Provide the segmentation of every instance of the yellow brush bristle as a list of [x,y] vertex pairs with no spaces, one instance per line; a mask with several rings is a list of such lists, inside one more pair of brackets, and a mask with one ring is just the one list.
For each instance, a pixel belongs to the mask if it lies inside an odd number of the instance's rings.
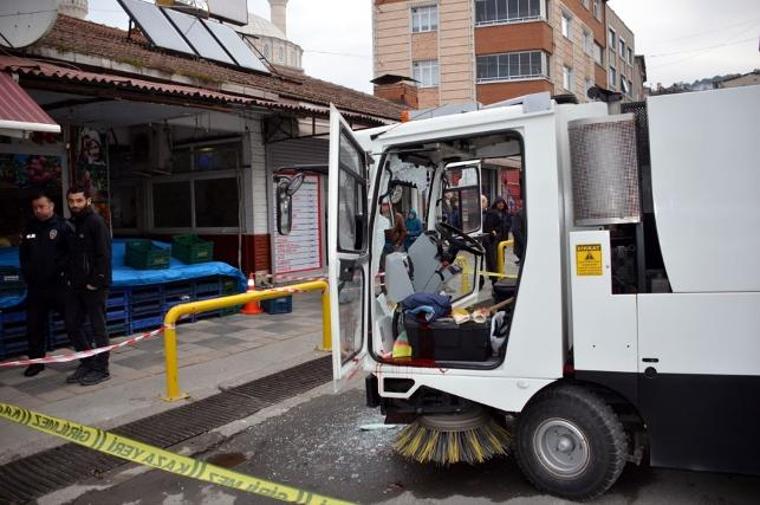
[[404,457],[423,463],[431,462],[445,466],[456,463],[463,462],[471,464],[480,463],[499,455],[507,455],[511,437],[510,433],[493,419],[489,417],[484,417],[483,422],[476,427],[457,431],[450,429],[444,431],[436,428],[424,425],[418,421],[410,424],[401,431],[393,446],[395,451]]

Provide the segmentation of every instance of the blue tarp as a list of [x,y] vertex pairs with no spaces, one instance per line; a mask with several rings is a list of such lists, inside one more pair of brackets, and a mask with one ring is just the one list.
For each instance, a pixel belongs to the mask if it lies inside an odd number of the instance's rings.
[[[124,265],[125,249],[126,240],[114,239],[112,247],[112,287],[117,288],[158,284],[216,276],[226,276],[238,279],[241,290],[246,290],[246,278],[239,270],[223,262],[216,261],[193,264],[186,264],[174,258],[171,258],[170,267],[165,269],[149,270],[138,270]],[[0,265],[19,267],[18,248],[0,248]],[[0,309],[8,308],[20,304],[25,298],[25,293],[17,295],[0,297]],[[153,241],[156,246],[164,248],[171,247],[168,243]]]

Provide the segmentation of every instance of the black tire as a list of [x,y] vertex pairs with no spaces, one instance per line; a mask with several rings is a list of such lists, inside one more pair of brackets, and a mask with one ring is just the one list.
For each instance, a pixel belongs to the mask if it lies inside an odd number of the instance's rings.
[[554,388],[542,394],[528,405],[518,418],[515,436],[515,454],[518,465],[525,476],[537,489],[550,494],[578,501],[590,500],[606,492],[616,481],[622,472],[626,462],[627,440],[623,427],[614,411],[596,394],[580,386],[569,385]]

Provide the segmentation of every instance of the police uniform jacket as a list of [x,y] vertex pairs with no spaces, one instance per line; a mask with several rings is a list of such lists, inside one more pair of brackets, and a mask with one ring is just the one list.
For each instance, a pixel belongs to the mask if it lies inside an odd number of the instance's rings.
[[68,237],[70,233],[70,227],[65,220],[54,214],[49,220],[41,221],[33,218],[27,225],[23,233],[19,251],[21,271],[27,286],[33,289],[51,289],[55,287],[64,285],[64,275],[67,267],[68,257]]

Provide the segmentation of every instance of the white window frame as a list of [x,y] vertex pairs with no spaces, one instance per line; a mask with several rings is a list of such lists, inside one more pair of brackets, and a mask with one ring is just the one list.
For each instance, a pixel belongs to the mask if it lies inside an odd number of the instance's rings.
[[585,53],[590,56],[593,56],[594,52],[594,43],[593,34],[584,28],[583,31],[583,48]]
[[604,64],[604,48],[600,45],[594,41],[593,44],[593,49],[594,51],[593,56],[594,60],[598,65],[603,66]]
[[611,64],[608,70],[608,84],[610,88],[614,90],[617,89],[617,72],[616,68],[612,65]]
[[561,15],[561,32],[564,37],[569,40],[572,40],[572,15],[562,10]]
[[627,47],[626,40],[621,37],[619,37],[619,45],[618,43],[619,52],[621,59],[625,61],[626,57],[625,50]]
[[564,89],[570,92],[574,92],[574,73],[572,68],[566,65],[563,65],[562,70],[562,77],[563,89]]
[[590,0],[582,0],[583,7],[587,9],[588,11],[590,8],[591,4]]
[[419,88],[431,88],[439,86],[439,67],[438,60],[420,60],[412,62],[412,72],[413,78],[419,82]]
[[[518,15],[511,15],[508,9],[508,0],[475,0],[475,26],[486,26],[504,24],[509,24],[527,22],[542,19],[546,19],[546,0],[518,0]],[[506,16],[501,17],[497,16],[496,18],[483,21],[477,21],[477,4],[481,2],[491,2],[489,1],[499,2],[503,2],[504,9],[507,11]],[[537,14],[520,17],[519,14],[519,8],[521,3],[528,3],[528,10],[530,13],[530,2],[538,2],[539,13]]]
[[411,15],[411,29],[412,33],[418,33],[433,32],[438,30],[438,6],[435,4],[431,5],[413,6],[410,11]]
[[596,19],[600,21],[602,20],[601,9],[601,0],[593,0],[593,14]]
[[589,79],[587,77],[584,81],[584,98],[588,98],[588,92],[594,85],[595,84],[593,79]]
[[629,45],[627,48],[627,61],[629,65],[633,65],[633,51],[631,47]]
[[617,36],[616,31],[612,28],[608,28],[608,45],[612,50],[616,50],[617,44]]
[[[537,80],[549,78],[549,59],[547,54],[542,51],[519,51],[517,52],[502,53],[485,55],[481,55],[477,58],[499,57],[506,55],[515,55],[540,53],[540,73],[528,73],[530,74],[521,73],[515,76],[510,75],[508,70],[506,75],[499,75],[495,77],[489,77],[483,78],[477,77],[477,68],[478,62],[476,58],[476,82],[480,84],[496,82],[519,81],[524,80]],[[509,64],[506,68],[509,69]]]

